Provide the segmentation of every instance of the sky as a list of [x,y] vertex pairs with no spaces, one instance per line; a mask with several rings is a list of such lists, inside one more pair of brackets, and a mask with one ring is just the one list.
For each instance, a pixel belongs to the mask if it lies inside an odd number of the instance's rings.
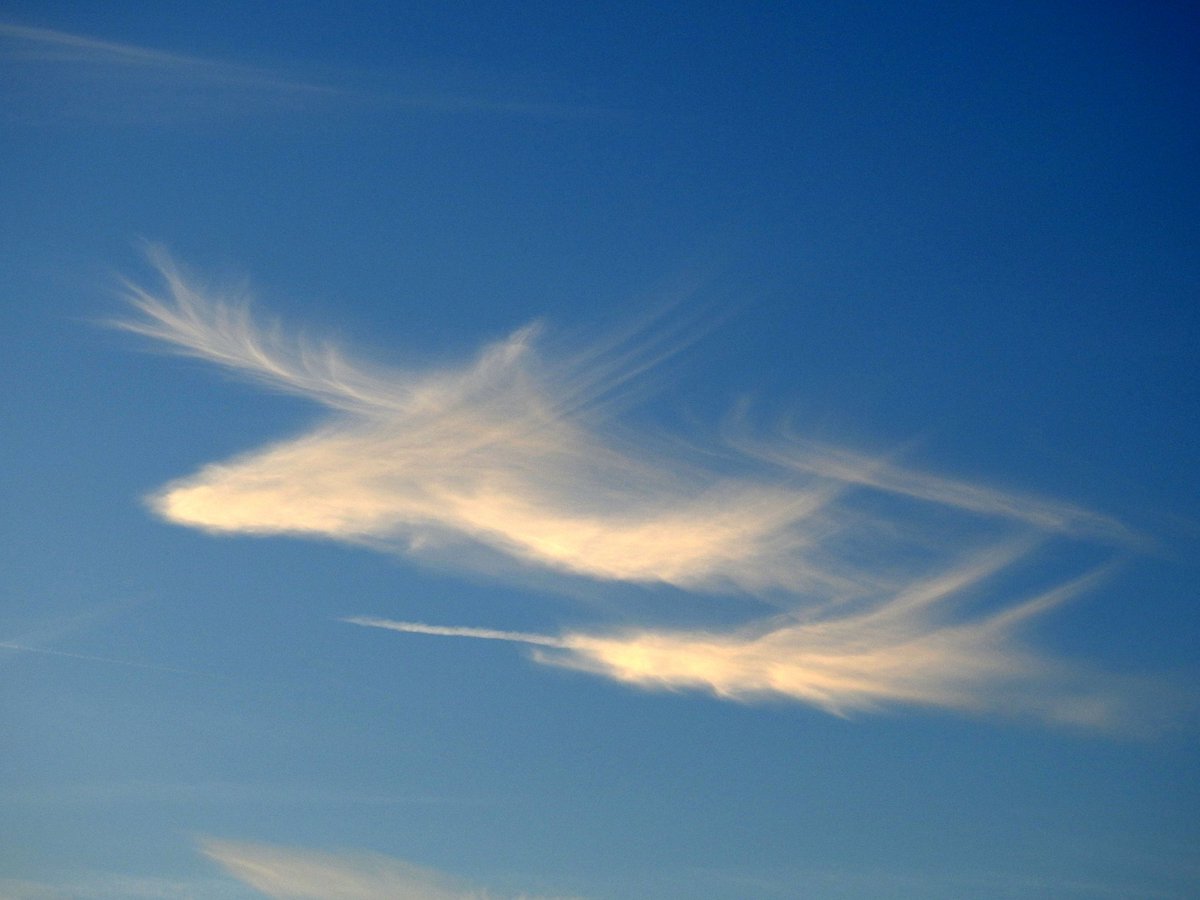
[[0,898],[461,898],[1186,897],[1200,893],[1200,531],[1199,174],[1200,19],[1182,6],[1074,3],[435,5],[13,3],[0,4],[0,380],[0,715]]

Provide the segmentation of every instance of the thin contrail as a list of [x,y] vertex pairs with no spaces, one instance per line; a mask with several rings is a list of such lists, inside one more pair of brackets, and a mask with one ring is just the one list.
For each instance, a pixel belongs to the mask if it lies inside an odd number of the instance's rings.
[[222,677],[214,674],[193,670],[93,655],[75,653],[64,651],[35,647],[9,642],[0,642],[0,648],[26,652],[38,653],[82,660],[108,663],[131,667],[181,674],[194,675],[213,678]]
[[398,621],[368,617],[347,617],[339,620],[348,623],[368,627],[382,628],[403,632],[455,637],[463,637],[513,642],[560,648],[568,648],[568,643],[562,639],[540,634],[480,628],[435,626],[419,623]]

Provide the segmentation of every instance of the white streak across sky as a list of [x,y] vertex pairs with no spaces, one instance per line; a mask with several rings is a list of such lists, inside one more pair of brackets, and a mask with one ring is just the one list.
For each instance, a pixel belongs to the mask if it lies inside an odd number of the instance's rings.
[[159,252],[162,292],[129,287],[137,316],[118,324],[174,349],[326,406],[327,418],[304,434],[202,469],[157,491],[148,502],[166,520],[212,532],[295,535],[341,540],[408,554],[471,547],[484,552],[455,556],[480,566],[506,558],[535,573],[769,598],[785,610],[777,618],[714,631],[648,627],[548,635],[426,625],[360,617],[348,621],[403,631],[512,641],[535,645],[534,658],[647,687],[705,689],[722,698],[782,696],[841,714],[895,704],[1030,712],[1051,720],[1107,726],[1115,713],[1100,688],[1080,691],[1067,666],[1043,658],[1017,640],[1020,626],[1095,582],[1100,573],[1069,573],[1022,596],[1004,587],[1004,576],[1055,540],[1120,545],[1131,537],[1117,521],[1077,506],[907,469],[885,459],[801,440],[728,439],[706,453],[673,456],[615,424],[601,412],[605,397],[648,363],[655,341],[550,360],[538,352],[538,328],[523,327],[462,365],[417,373],[360,364],[332,344],[308,341],[255,320],[244,297],[221,297],[198,287]]
[[1104,572],[1100,570],[972,621],[948,621],[935,610],[960,583],[977,576],[970,570],[938,583],[916,585],[892,601],[863,611],[802,618],[785,616],[732,631],[629,629],[607,634],[566,632],[561,636],[437,626],[367,617],[346,617],[347,623],[409,633],[496,640],[533,645],[535,661],[584,671],[649,689],[702,689],[724,699],[782,698],[801,701],[841,716],[899,703],[980,712],[1032,713],[1055,723],[1105,729],[1115,727],[1116,700],[1093,682],[1084,686],[1060,665],[1041,660],[1014,644],[1014,635],[1021,623],[1067,600],[1095,582]]
[[46,28],[0,21],[0,58],[16,58],[29,62],[51,63],[63,66],[105,66],[215,84],[233,85],[277,92],[328,94],[338,93],[335,89],[288,78],[270,70],[231,62],[175,53]]
[[[225,59],[209,58],[53,29],[0,21],[0,65],[9,65],[0,75],[33,74],[34,96],[61,114],[86,112],[64,102],[78,97],[49,76],[78,78],[87,88],[87,96],[94,102],[102,98],[109,115],[119,114],[126,119],[153,115],[155,121],[200,113],[229,116],[240,109],[264,112],[268,103],[288,109],[343,109],[367,103],[379,108],[450,115],[483,114],[540,119],[593,119],[614,116],[614,111],[573,103],[498,94],[494,85],[469,92],[430,84],[416,72],[405,83],[357,89],[347,82],[362,81],[351,72],[342,72],[341,84],[327,84],[274,68]],[[175,102],[168,105],[160,101],[162,91]]]

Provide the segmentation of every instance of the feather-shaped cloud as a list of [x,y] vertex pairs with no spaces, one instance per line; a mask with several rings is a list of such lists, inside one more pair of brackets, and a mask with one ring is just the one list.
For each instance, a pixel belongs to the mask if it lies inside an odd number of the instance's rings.
[[[1119,545],[1132,537],[1118,522],[1080,507],[901,468],[890,461],[798,439],[769,442],[739,436],[708,455],[668,456],[601,416],[598,401],[644,363],[637,351],[614,348],[550,360],[537,352],[537,326],[524,327],[457,367],[417,372],[357,364],[332,345],[289,336],[279,325],[256,323],[244,298],[223,298],[198,289],[160,254],[163,291],[129,290],[137,315],[121,327],[327,407],[329,416],[308,433],[196,471],[152,495],[151,508],[170,521],[215,532],[300,535],[361,543],[402,552],[470,545],[533,570],[586,578],[768,596],[787,610],[780,618],[721,633],[642,628],[604,634],[512,637],[537,645],[536,658],[645,686],[703,688],[728,699],[777,694],[839,713],[899,702],[971,710],[1012,704],[1052,718],[1104,725],[1112,712],[1104,702],[1064,690],[1063,668],[1040,659],[1014,640],[1015,627],[1094,580],[1095,575],[1051,586],[1036,599],[1014,603],[998,585],[1002,576],[1052,537]],[[961,608],[967,596],[983,607],[968,615]]]
[[529,564],[599,579],[821,593],[876,581],[877,575],[834,558],[826,544],[845,525],[844,507],[834,501],[849,487],[868,487],[1018,522],[1037,522],[1047,531],[1119,529],[1115,523],[1072,507],[902,471],[886,463],[827,448],[754,449],[745,461],[775,455],[781,467],[758,466],[751,476],[738,476],[638,450],[637,441],[611,442],[587,406],[621,375],[601,360],[547,362],[536,354],[536,327],[523,328],[457,369],[417,373],[354,364],[332,345],[288,337],[278,325],[256,325],[244,301],[214,298],[194,288],[160,255],[166,290],[161,296],[132,288],[132,301],[142,316],[121,325],[186,353],[328,406],[334,415],[308,434],[220,463],[171,484],[150,498],[155,511],[172,521],[213,531],[300,534],[405,547],[456,537],[476,542]]

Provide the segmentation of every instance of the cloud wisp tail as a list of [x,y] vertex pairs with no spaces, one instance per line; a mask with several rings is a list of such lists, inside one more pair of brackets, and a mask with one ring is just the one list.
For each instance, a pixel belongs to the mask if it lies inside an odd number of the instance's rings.
[[641,688],[656,690],[701,690],[727,700],[783,699],[804,703],[839,716],[897,706],[915,706],[973,712],[999,711],[1031,715],[1057,723],[1104,729],[1116,725],[1117,699],[1102,680],[1082,689],[1069,666],[1039,656],[1016,639],[1019,626],[1093,585],[1107,573],[1104,567],[1021,602],[970,618],[948,616],[947,606],[991,573],[975,562],[954,573],[912,587],[904,595],[861,610],[828,610],[814,618],[783,616],[735,629],[717,630],[634,628],[608,633],[570,631],[552,635],[468,627],[448,627],[362,616],[343,619],[347,623],[408,633],[504,641],[533,646],[532,658],[540,663],[579,670]]

